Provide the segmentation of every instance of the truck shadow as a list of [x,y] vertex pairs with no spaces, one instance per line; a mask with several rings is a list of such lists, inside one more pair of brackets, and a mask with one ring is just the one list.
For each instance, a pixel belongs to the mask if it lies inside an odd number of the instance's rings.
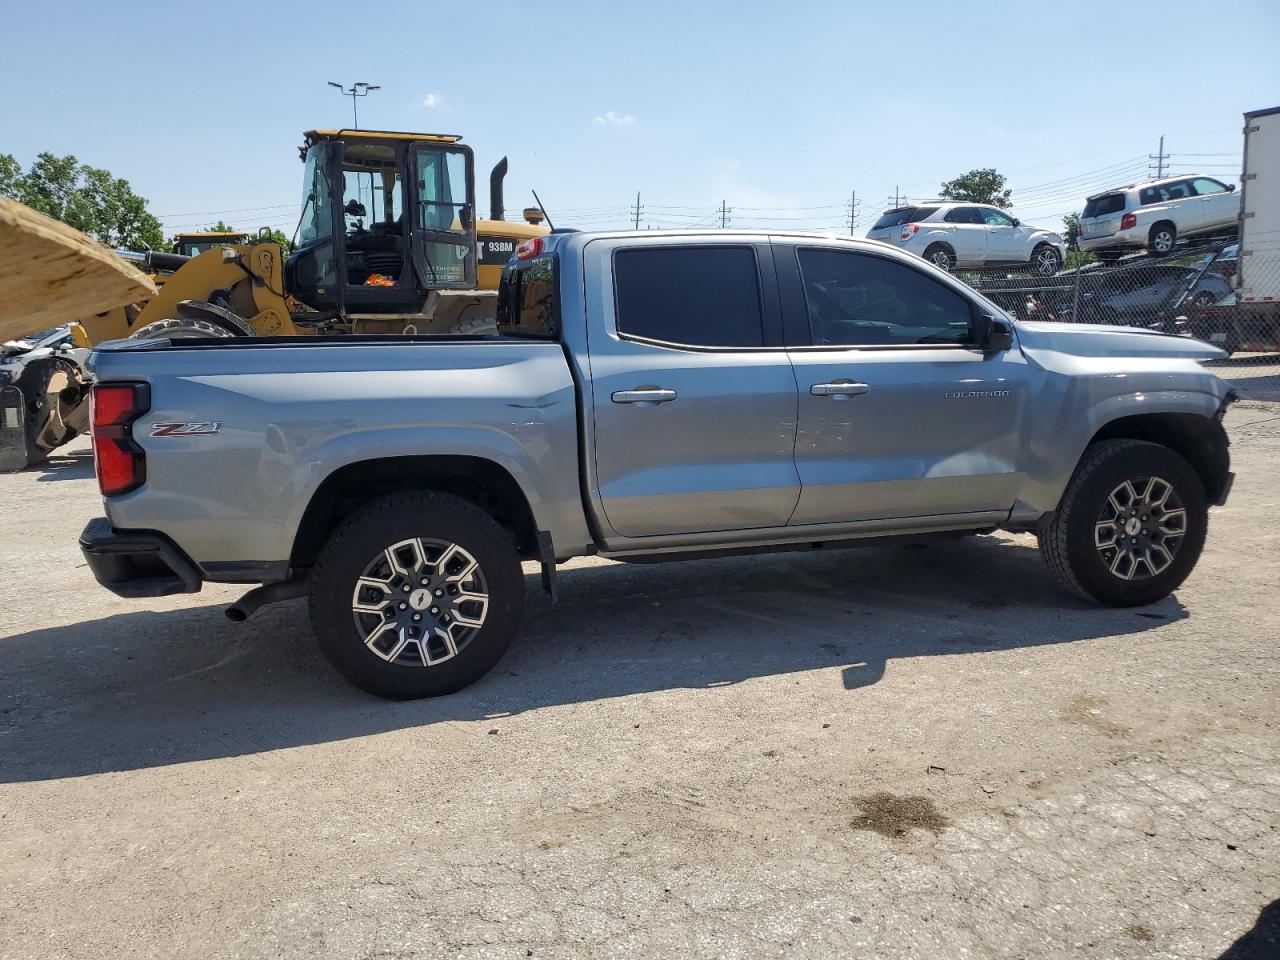
[[163,612],[140,612],[23,633],[0,642],[6,666],[0,679],[0,782],[26,782],[166,765],[341,740],[445,721],[478,721],[559,705],[680,688],[706,690],[771,675],[824,670],[851,695],[880,679],[892,658],[958,656],[1142,632],[1188,615],[1174,598],[1139,610],[1109,610],[1074,600],[1059,589],[1043,567],[1031,539],[976,538],[920,549],[907,545],[643,565],[583,565],[560,571],[561,603],[552,606],[528,567],[526,629],[494,671],[473,686],[451,697],[406,703],[382,702],[347,685],[316,652],[302,601],[266,608],[245,624],[229,623],[216,604]]

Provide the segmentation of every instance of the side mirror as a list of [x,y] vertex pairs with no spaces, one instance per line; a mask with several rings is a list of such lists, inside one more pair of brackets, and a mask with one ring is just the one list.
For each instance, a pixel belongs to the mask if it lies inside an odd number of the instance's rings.
[[464,230],[471,230],[474,225],[474,213],[471,204],[463,204],[459,211],[459,222]]
[[1004,318],[983,314],[977,318],[975,325],[975,340],[985,353],[990,354],[1009,350],[1013,344],[1013,329],[1009,321]]
[[1016,218],[1013,218],[1012,223],[1013,227],[1020,227],[1021,223],[1020,219]]
[[1235,192],[1236,188],[1236,184],[1228,184],[1226,190],[1230,193]]

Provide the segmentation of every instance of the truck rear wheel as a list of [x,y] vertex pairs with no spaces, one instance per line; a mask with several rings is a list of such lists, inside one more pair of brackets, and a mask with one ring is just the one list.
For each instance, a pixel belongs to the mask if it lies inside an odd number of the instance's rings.
[[1203,547],[1207,530],[1207,499],[1201,478],[1185,459],[1165,446],[1130,438],[1096,442],[1086,450],[1055,512],[1038,530],[1041,554],[1060,583],[1070,591],[1108,606],[1127,607],[1155,603],[1179,587],[1195,566]]
[[310,620],[325,657],[354,685],[374,695],[391,699],[414,699],[452,693],[469,685],[489,671],[506,652],[518,628],[524,604],[524,583],[519,558],[510,534],[485,512],[465,500],[448,494],[423,492],[390,495],[359,508],[340,525],[324,547],[312,571],[309,595]]

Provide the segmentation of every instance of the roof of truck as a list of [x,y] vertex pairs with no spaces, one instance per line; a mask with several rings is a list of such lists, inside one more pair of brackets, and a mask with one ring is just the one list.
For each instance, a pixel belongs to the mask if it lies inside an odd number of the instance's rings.
[[321,139],[383,139],[404,141],[454,143],[462,139],[461,135],[445,134],[436,134],[343,128],[341,129],[319,129],[306,131],[305,135],[308,140]]

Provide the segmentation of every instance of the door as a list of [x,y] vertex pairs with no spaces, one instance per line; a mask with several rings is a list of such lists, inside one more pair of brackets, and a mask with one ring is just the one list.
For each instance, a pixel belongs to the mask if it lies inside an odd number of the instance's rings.
[[946,213],[943,219],[953,247],[958,265],[981,265],[989,258],[988,235],[978,209],[974,207],[956,207]]
[[987,238],[988,260],[1005,262],[1026,261],[1030,260],[1030,251],[1027,247],[1027,238],[1030,232],[1029,228],[1016,225],[1014,219],[995,207],[982,207],[979,212],[985,227]]
[[1229,191],[1226,185],[1212,178],[1196,178],[1191,183],[1199,199],[1195,204],[1201,208],[1198,220],[1198,229],[1206,231],[1225,230],[1235,225],[1238,221],[1240,205],[1238,195]]
[[791,354],[799,388],[799,421],[795,456],[802,488],[792,525],[1008,511],[1018,488],[1021,438],[1026,436],[1031,374],[1017,348],[988,355],[972,344],[976,306],[957,284],[945,283],[900,260],[835,247],[775,249]]
[[473,288],[476,282],[476,249],[474,179],[473,158],[470,149],[456,144],[444,145],[432,142],[414,143],[411,153],[411,171],[413,176],[415,213],[413,224],[414,264],[423,285],[426,289]]
[[600,295],[590,300],[589,349],[591,380],[594,486],[609,527],[621,537],[635,538],[785,526],[799,498],[799,483],[793,456],[796,427],[796,383],[784,348],[768,244],[700,241],[697,247],[677,237],[655,241],[599,240],[587,245],[588,287]]

